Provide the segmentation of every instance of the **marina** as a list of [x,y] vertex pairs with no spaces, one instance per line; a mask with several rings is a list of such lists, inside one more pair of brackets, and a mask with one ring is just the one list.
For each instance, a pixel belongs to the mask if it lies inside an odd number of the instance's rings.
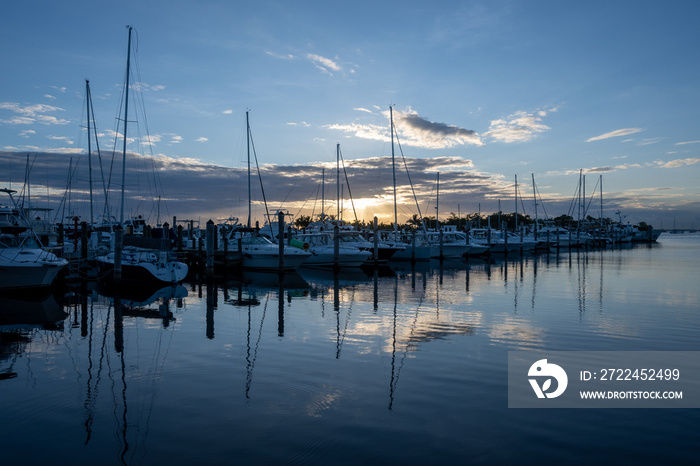
[[[517,350],[585,351],[698,350],[700,293],[695,282],[700,265],[700,235],[663,233],[656,243],[622,244],[617,247],[439,261],[391,262],[382,267],[341,270],[302,267],[293,273],[245,272],[221,277],[190,276],[180,284],[151,289],[124,288],[115,292],[92,281],[64,282],[44,295],[3,296],[0,303],[0,405],[3,415],[0,438],[7,464],[41,464],[59,459],[76,464],[151,464],[155,463],[254,464],[354,464],[371,461],[389,464],[470,463],[514,463],[535,452],[561,464],[591,464],[618,454],[627,462],[689,463],[696,457],[698,410],[628,409],[509,410],[506,384],[507,352]],[[33,448],[35,438],[42,438],[43,448]]]

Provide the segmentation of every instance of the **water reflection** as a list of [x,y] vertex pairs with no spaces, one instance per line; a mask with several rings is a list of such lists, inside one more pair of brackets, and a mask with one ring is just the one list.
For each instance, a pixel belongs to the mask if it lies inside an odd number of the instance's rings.
[[[5,416],[13,422],[31,413],[33,425],[80,427],[80,439],[62,437],[64,448],[83,448],[82,457],[97,463],[130,463],[184,460],[183,452],[211,449],[212,462],[224,462],[232,450],[247,452],[246,460],[257,458],[270,434],[280,439],[285,458],[298,454],[299,442],[287,426],[297,426],[317,449],[328,444],[329,432],[361,432],[347,441],[354,446],[368,441],[378,444],[367,434],[393,415],[406,421],[412,439],[425,436],[435,443],[437,435],[425,426],[440,417],[450,432],[461,432],[475,405],[468,400],[481,399],[479,422],[495,427],[491,418],[503,417],[503,360],[507,351],[517,349],[636,349],[662,341],[667,345],[692,345],[700,332],[690,305],[699,299],[676,281],[665,282],[663,294],[672,295],[681,288],[687,296],[662,308],[650,307],[642,291],[658,282],[632,255],[638,250],[577,252],[481,260],[392,265],[387,269],[336,273],[306,269],[297,274],[248,274],[152,290],[113,290],[80,286],[37,300],[0,297],[0,385],[10,388],[0,401]],[[22,398],[27,379],[47,397]],[[10,333],[15,316],[22,316],[23,333]],[[60,415],[47,409],[52,405],[65,406]],[[321,462],[309,451],[308,462]],[[189,426],[187,437],[181,431],[183,422]],[[480,427],[470,426],[479,438]]]
[[19,358],[23,357],[33,339],[38,336],[40,330],[53,331],[60,331],[63,327],[63,321],[69,316],[58,304],[52,293],[44,292],[35,297],[26,294],[12,295],[0,295],[0,381],[16,378],[18,374],[14,371],[14,367]]

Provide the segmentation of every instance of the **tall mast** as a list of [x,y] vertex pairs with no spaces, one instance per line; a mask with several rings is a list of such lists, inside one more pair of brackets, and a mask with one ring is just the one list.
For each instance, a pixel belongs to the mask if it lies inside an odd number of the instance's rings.
[[391,150],[392,164],[393,186],[394,208],[394,232],[396,237],[397,229],[397,204],[396,181],[395,163],[394,142],[394,135],[393,112],[393,108],[394,107],[390,106],[390,112],[391,134]]
[[128,25],[128,42],[127,57],[125,95],[124,124],[123,147],[122,170],[120,220],[120,224],[124,224],[124,218],[125,181],[126,159],[127,134],[128,114],[128,103],[130,68],[130,59],[131,39],[132,27]]
[[517,233],[518,227],[518,189],[517,174],[515,174],[515,230]]
[[325,221],[325,213],[324,209],[325,205],[325,168],[322,168],[322,186],[321,184],[322,192],[321,215],[321,222]]
[[86,78],[86,108],[87,130],[88,154],[89,182],[90,215],[90,226],[94,220],[93,203],[92,169],[91,157],[91,144],[90,121],[90,103],[91,97],[89,84],[89,80]]
[[337,159],[336,166],[337,178],[336,182],[337,186],[337,210],[336,221],[340,221],[340,202],[341,198],[340,193],[340,179],[339,175],[340,169],[340,145],[341,144],[337,143],[336,157]]
[[537,197],[534,173],[532,173],[533,197],[534,199],[535,223],[535,232],[537,229],[538,223],[537,202]]
[[247,109],[246,114],[246,129],[247,151],[247,168],[248,190],[248,212],[247,227],[251,229],[252,206],[251,183],[251,172],[250,149],[250,133],[249,116],[249,112]]
[[439,172],[437,172],[437,184],[436,205],[436,229],[439,230],[439,202],[439,189],[440,185],[439,180]]
[[602,227],[603,225],[603,184],[602,173],[600,176],[600,223]]

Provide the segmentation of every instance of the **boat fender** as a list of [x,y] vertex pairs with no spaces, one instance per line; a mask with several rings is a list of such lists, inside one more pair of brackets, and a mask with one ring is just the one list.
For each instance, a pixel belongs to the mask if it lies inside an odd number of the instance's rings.
[[310,247],[308,243],[293,238],[292,240],[291,238],[289,245],[297,248],[305,250],[303,251],[308,251],[309,247]]

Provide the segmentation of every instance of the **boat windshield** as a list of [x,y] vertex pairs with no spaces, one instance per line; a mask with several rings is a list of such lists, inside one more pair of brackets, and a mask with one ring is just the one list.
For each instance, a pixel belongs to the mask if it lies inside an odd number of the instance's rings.
[[261,236],[246,236],[242,238],[242,244],[272,244],[270,240],[265,237]]
[[37,249],[41,249],[41,247],[37,241],[33,237],[29,236],[0,236],[0,248],[14,248]]

